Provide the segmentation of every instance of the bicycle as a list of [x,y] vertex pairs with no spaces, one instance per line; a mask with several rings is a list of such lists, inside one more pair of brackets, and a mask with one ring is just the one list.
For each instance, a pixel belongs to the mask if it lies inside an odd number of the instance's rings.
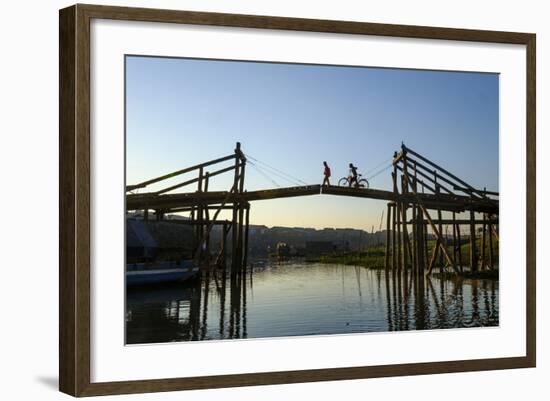
[[[358,174],[357,176],[357,180],[352,187],[357,188],[369,188],[369,183],[367,179],[363,178],[361,178],[363,174]],[[349,184],[351,177],[343,177],[339,180],[338,185],[341,186],[349,186]]]

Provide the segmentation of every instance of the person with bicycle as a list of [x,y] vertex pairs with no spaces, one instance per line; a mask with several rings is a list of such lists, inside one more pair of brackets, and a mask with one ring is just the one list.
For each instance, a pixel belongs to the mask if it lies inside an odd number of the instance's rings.
[[348,184],[351,188],[354,183],[356,188],[358,185],[358,178],[357,167],[352,164],[354,163],[349,163],[349,167]]

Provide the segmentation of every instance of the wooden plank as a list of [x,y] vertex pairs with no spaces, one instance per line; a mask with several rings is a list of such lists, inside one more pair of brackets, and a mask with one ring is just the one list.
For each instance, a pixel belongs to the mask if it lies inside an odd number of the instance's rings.
[[[466,220],[440,219],[442,220],[436,219],[432,219],[432,220],[435,224],[452,225],[450,224],[463,225],[467,225],[471,224],[471,223],[470,219]],[[498,224],[499,219],[487,219],[484,224]],[[475,219],[474,222],[476,224],[483,224],[485,220],[481,219]],[[412,224],[414,220],[409,220],[408,224]],[[425,224],[429,224],[426,222],[422,223]]]
[[[316,195],[321,193],[321,185],[310,185],[304,186],[289,187],[265,190],[251,191],[243,193],[243,198],[248,201],[261,200],[284,198],[301,196]],[[323,193],[326,193],[326,190],[328,187],[323,188]]]

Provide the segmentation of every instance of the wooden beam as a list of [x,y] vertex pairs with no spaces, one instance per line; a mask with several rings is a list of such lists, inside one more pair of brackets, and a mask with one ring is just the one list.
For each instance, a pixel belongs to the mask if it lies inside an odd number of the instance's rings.
[[[196,178],[192,179],[186,181],[155,192],[153,194],[160,195],[182,187],[192,184],[201,180],[201,176]],[[213,172],[208,174],[211,177],[216,176],[232,170],[236,167],[230,166]],[[199,170],[202,170],[203,167],[200,167]]]
[[[444,219],[438,220],[440,219],[433,219],[434,224],[438,224],[440,223],[444,225],[449,225],[453,224],[462,225],[467,225],[471,224],[471,220],[462,220]],[[487,220],[486,219],[485,224],[498,224],[498,219],[490,219],[492,220]],[[480,219],[476,219],[474,220],[475,224],[483,224],[484,220]],[[414,222],[410,219],[409,224],[411,224]],[[426,222],[424,222],[424,224],[429,224]]]
[[[499,196],[499,192],[493,191],[487,191],[486,189],[482,190],[478,190],[476,189],[475,191],[481,194],[487,195],[498,196]],[[456,190],[458,190],[466,193],[471,194],[472,191],[469,189],[455,185],[452,187]]]
[[[445,169],[414,151],[403,144],[402,147],[404,149],[409,153],[413,154],[413,155],[439,170],[458,182],[466,188],[473,192],[477,194],[478,190],[477,190],[462,180]],[[442,178],[447,182],[453,185],[453,183],[447,180],[443,176]]]
[[151,184],[171,178],[197,169],[230,160],[235,158],[234,154],[226,156],[217,159],[202,163],[183,169],[170,173],[133,185],[129,185],[126,187],[126,191],[129,191],[145,187]]

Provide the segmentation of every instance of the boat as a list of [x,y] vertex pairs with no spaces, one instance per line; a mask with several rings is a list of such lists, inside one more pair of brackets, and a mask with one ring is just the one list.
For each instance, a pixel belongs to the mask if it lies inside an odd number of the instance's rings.
[[179,263],[173,262],[141,263],[135,263],[127,264],[126,275],[126,286],[134,286],[181,282],[190,279],[198,274],[199,269],[191,260],[183,260]]

